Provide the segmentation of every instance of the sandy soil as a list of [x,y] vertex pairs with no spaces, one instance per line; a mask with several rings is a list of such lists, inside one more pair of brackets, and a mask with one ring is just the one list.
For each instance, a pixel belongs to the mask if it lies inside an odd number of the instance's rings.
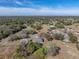
[[[60,47],[61,48],[60,53],[60,54],[54,57],[53,57],[49,55],[48,54],[47,59],[79,59],[79,58],[78,54],[79,56],[79,52],[76,48],[76,45],[71,43],[65,43],[58,40],[53,40],[52,43],[53,43]],[[11,59],[12,56],[14,51],[16,50],[19,44],[19,41],[16,41],[12,42],[8,42],[4,45],[1,45],[0,43],[0,59]],[[42,32],[42,33],[47,31],[48,27],[49,26],[43,25],[43,29],[39,31],[41,32]],[[48,42],[45,38],[44,46],[47,47],[48,47]],[[75,26],[74,25],[74,27],[75,27]]]

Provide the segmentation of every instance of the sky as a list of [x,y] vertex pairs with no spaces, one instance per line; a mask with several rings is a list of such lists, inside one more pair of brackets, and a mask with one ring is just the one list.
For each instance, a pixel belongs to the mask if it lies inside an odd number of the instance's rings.
[[79,0],[0,0],[0,16],[79,16]]

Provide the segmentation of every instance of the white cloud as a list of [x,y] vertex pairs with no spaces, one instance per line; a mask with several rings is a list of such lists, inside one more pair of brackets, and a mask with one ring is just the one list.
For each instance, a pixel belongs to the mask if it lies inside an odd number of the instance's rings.
[[15,1],[15,3],[19,5],[23,5],[23,3],[19,1]]
[[31,1],[19,1],[15,0],[12,2],[14,2],[19,5],[22,5],[33,4]]
[[79,8],[73,9],[75,8],[69,8],[71,9],[67,8],[69,9],[65,8],[66,9],[61,8],[57,9],[58,8],[54,9],[56,8],[47,8],[45,7],[37,9],[31,8],[12,8],[4,7],[0,7],[0,15],[3,15],[1,16],[6,15],[12,15],[10,16],[15,15],[79,15]]

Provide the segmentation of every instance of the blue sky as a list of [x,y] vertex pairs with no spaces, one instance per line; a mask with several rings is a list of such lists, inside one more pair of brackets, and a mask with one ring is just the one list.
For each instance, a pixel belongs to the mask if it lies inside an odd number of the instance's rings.
[[33,16],[37,15],[36,16],[40,15],[38,16],[79,16],[79,0],[0,0],[0,16],[22,16],[20,15],[25,16],[23,15],[29,16],[29,15]]

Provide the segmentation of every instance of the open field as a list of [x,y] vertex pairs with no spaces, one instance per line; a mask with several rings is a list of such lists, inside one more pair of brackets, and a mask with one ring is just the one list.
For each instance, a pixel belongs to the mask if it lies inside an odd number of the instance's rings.
[[79,17],[77,16],[25,16],[27,17],[23,16],[18,16],[14,17],[0,17],[0,59],[79,59],[79,31]]

